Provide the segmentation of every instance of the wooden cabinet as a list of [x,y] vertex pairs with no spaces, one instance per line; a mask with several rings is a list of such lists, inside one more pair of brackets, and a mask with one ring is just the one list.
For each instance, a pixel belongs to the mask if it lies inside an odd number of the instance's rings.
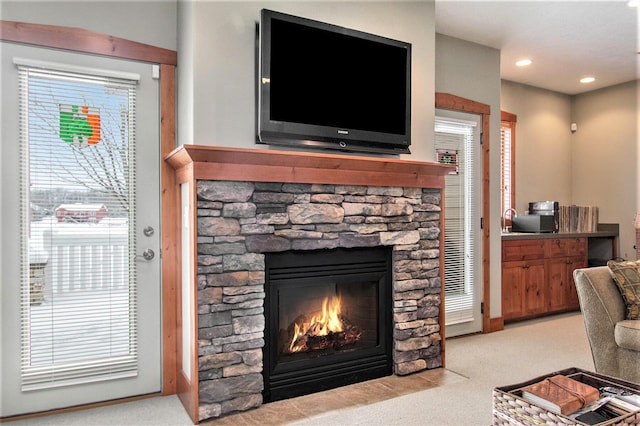
[[550,238],[502,241],[502,313],[505,321],[528,318],[558,312],[578,309],[579,305],[573,279],[573,270],[587,266],[587,238],[559,238]]
[[553,312],[557,311],[580,308],[573,278],[573,271],[578,268],[582,268],[587,267],[587,244],[585,238],[558,238],[546,241],[546,258],[547,276],[549,292],[549,310]]
[[545,308],[545,296],[544,292],[545,272],[544,258],[545,250],[544,240],[519,240],[503,242],[502,253],[502,313],[505,321],[522,317],[526,313],[533,315],[542,313]]
[[544,285],[545,279],[545,271],[544,260],[535,260],[531,261],[514,261],[503,263],[502,278],[502,312],[505,321],[522,317],[526,313],[532,315],[544,313],[546,308],[545,303]]

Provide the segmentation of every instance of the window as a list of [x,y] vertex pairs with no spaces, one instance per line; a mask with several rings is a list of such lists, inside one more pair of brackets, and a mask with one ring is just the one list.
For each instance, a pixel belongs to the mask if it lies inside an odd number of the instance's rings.
[[516,115],[502,111],[501,116],[501,212],[505,226],[510,223],[512,215],[509,209],[515,209],[516,204],[515,199],[515,167]]
[[134,250],[134,194],[135,81],[124,78],[96,76],[97,70],[82,71],[59,64],[49,64],[14,58],[19,70],[21,174],[21,313],[21,354],[22,390],[26,391],[137,375],[136,296]]

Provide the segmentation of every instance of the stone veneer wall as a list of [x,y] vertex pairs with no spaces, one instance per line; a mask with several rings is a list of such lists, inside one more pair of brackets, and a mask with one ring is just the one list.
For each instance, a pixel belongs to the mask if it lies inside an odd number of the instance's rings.
[[264,343],[265,252],[393,245],[393,353],[395,374],[402,375],[442,366],[439,319],[441,282],[439,275],[439,226],[441,193],[439,189],[216,181],[197,181],[198,280],[199,396],[199,416],[201,420],[250,409],[262,405],[262,350]]

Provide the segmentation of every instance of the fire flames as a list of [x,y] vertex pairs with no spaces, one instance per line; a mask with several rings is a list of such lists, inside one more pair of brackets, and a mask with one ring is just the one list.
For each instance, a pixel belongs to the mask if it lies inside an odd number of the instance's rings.
[[360,340],[362,332],[359,328],[352,325],[341,314],[341,299],[338,297],[324,297],[321,311],[307,319],[306,315],[301,315],[293,322],[289,328],[291,337],[289,345],[285,352],[290,353],[304,352],[312,350],[318,350],[332,348],[340,348],[343,346],[354,343]]

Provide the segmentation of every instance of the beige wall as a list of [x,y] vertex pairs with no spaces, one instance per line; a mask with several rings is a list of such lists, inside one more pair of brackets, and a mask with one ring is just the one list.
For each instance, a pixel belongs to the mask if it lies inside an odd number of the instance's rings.
[[[566,95],[503,80],[501,97],[502,109],[517,115],[516,140],[516,207],[519,213],[526,211],[529,201],[542,200],[556,200],[563,204],[594,205],[599,207],[600,223],[618,223],[620,227],[620,256],[629,259],[635,259],[635,231],[633,226],[638,204],[638,133],[637,82],[632,82],[573,96]],[[577,123],[578,129],[574,134],[569,130],[572,122]]]
[[575,205],[599,205],[600,223],[620,223],[620,257],[635,260],[635,231],[634,224],[638,203],[637,197],[638,181],[638,133],[637,82],[630,82],[575,96],[572,103],[572,120],[577,124],[578,129],[571,139],[572,186],[572,200]]
[[[490,202],[491,217],[484,220],[490,225],[491,236],[490,241],[490,317],[501,317],[501,282],[500,197],[500,130],[500,54],[499,50],[436,33],[436,63],[435,86],[436,92],[447,93],[489,105],[491,109],[489,142],[490,146]],[[477,190],[482,191],[482,181],[477,181]],[[476,279],[481,280],[481,273]]]
[[[179,129],[179,144],[187,143],[268,149],[269,145],[255,145],[255,48],[256,26],[261,8],[265,8],[347,27],[412,43],[412,155],[400,156],[407,159],[433,161],[434,73],[434,51],[435,39],[433,2],[313,2],[238,2],[234,1],[179,3],[179,19],[190,26],[180,25],[179,39],[186,33],[194,42],[179,52],[179,86],[178,99],[181,106],[178,113]],[[192,128],[179,128],[186,124]],[[192,109],[189,117],[187,108]]]
[[570,96],[508,81],[502,81],[501,109],[517,115],[516,136],[516,210],[522,215],[528,208],[529,201],[554,200],[564,204],[571,204],[571,101]]
[[0,0],[0,19],[4,20],[74,27],[85,29],[176,51],[177,45],[177,23],[175,18],[177,9],[177,0],[142,0],[124,1],[102,0],[83,1],[73,0],[62,1]]

